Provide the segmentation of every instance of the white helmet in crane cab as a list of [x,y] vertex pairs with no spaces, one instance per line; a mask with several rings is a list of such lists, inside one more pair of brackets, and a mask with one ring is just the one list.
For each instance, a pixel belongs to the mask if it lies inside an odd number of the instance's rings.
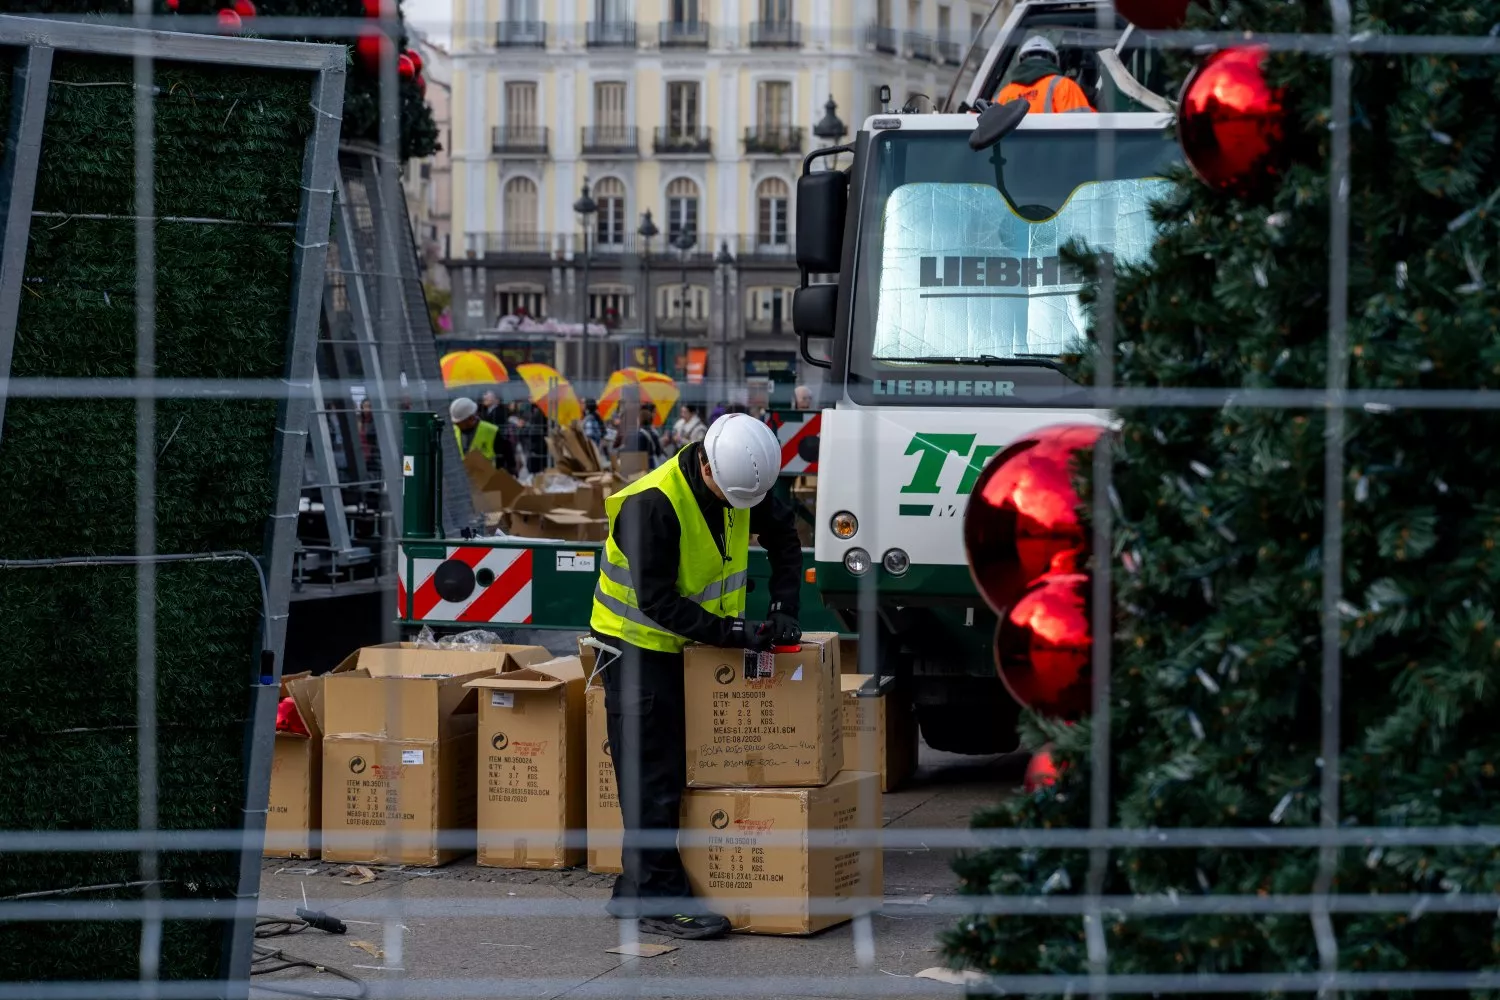
[[703,442],[704,450],[713,479],[731,506],[738,509],[751,508],[761,501],[772,488],[780,472],[781,460],[780,444],[775,435],[763,422],[746,413],[728,413],[716,420],[708,430]]
[[1056,65],[1060,63],[1058,51],[1051,41],[1040,35],[1033,35],[1022,44],[1017,56],[1017,62],[1033,58],[1046,58]]

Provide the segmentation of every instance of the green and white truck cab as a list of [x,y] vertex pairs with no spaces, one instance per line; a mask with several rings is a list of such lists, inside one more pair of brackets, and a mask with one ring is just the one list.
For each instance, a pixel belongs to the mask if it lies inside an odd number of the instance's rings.
[[[977,754],[1014,749],[1016,708],[996,677],[992,650],[997,618],[976,592],[964,551],[963,522],[970,492],[989,458],[1026,433],[1051,424],[1107,421],[1108,413],[1082,407],[1057,358],[1080,347],[1088,333],[1083,274],[1069,265],[1068,248],[1077,244],[1126,262],[1146,255],[1155,236],[1150,207],[1168,188],[1161,175],[1180,157],[1163,111],[1109,98],[1130,111],[1029,115],[991,147],[971,149],[978,118],[966,109],[1004,82],[1005,55],[1032,33],[1050,33],[1068,64],[1070,31],[1082,46],[1122,42],[1129,30],[1091,28],[1098,3],[1017,4],[956,113],[880,114],[866,119],[851,146],[853,167],[827,170],[829,150],[809,155],[798,191],[798,258],[805,277],[793,309],[805,360],[827,366],[819,446],[815,554],[819,592],[861,638],[861,669],[896,674],[916,704],[924,736],[934,748]],[[1094,51],[1093,65],[1140,65],[1144,55],[1124,48],[1115,60]],[[1105,69],[1118,94],[1140,86]]]

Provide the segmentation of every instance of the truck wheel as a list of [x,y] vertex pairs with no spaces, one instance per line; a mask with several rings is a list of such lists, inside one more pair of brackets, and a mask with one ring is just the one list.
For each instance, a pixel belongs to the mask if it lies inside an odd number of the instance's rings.
[[984,755],[1013,752],[1020,746],[1017,728],[1021,709],[999,684],[956,685],[951,695],[938,704],[920,704],[916,706],[922,738],[933,749],[957,754]]

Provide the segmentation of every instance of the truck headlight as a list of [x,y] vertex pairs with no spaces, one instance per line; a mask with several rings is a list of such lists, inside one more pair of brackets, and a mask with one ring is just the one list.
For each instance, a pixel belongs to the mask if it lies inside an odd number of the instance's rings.
[[902,576],[908,571],[910,564],[908,554],[900,548],[893,548],[885,553],[882,559],[884,570],[894,576]]
[[853,575],[862,576],[871,569],[871,560],[868,552],[862,548],[856,547],[847,551],[843,560],[846,570]]
[[833,515],[831,522],[831,528],[835,536],[843,541],[853,537],[858,532],[858,519],[850,512],[842,511]]

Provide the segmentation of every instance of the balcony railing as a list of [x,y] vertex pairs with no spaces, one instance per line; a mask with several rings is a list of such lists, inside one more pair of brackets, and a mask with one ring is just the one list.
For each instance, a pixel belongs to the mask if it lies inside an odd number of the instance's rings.
[[959,65],[963,57],[964,50],[962,43],[956,41],[940,40],[936,43],[938,54],[942,62],[949,65]]
[[653,145],[654,150],[658,155],[667,154],[709,154],[712,150],[711,128],[684,129],[667,126],[659,126],[654,130]]
[[492,150],[496,153],[531,153],[546,154],[549,147],[549,128],[542,126],[497,126],[492,129]]
[[876,51],[891,54],[897,54],[899,47],[899,34],[896,29],[885,25],[874,24],[866,26],[865,37],[865,44]]
[[632,21],[610,22],[592,21],[587,24],[586,40],[589,48],[634,48],[636,44],[636,23]]
[[502,21],[497,23],[496,46],[504,48],[530,48],[545,49],[547,25],[543,22],[535,21]]
[[634,126],[592,126],[582,128],[582,149],[585,154],[616,154],[639,155],[638,127]]
[[750,48],[796,48],[802,45],[801,25],[797,22],[775,21],[757,21],[750,24]]
[[931,62],[934,58],[934,41],[929,37],[916,32],[906,32],[904,37],[905,47],[912,58]]
[[702,49],[708,48],[710,44],[709,24],[705,21],[682,22],[678,21],[664,21],[659,24],[659,46],[664,49],[671,48]]
[[496,255],[551,258],[563,244],[563,237],[559,234],[531,232],[494,232],[481,234],[470,234],[468,240],[471,250],[476,242],[482,244],[482,252],[486,255]]
[[746,129],[744,140],[746,154],[801,155],[803,148],[803,128],[796,126],[754,126]]

